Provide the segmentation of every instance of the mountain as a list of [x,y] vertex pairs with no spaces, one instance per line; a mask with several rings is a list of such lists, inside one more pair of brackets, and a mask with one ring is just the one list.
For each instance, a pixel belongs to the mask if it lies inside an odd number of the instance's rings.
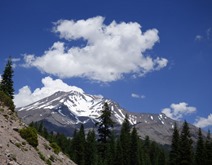
[[[117,103],[109,99],[107,99],[101,96],[90,95],[83,92],[76,91],[64,92],[58,91],[52,95],[29,105],[16,109],[18,115],[24,122],[28,124],[32,122],[43,122],[44,126],[50,131],[53,131],[63,133],[67,136],[72,136],[75,128],[79,128],[81,124],[84,124],[85,130],[89,131],[88,130],[95,127],[95,123],[98,122],[98,118],[101,114],[101,111],[104,103],[107,102],[111,109],[112,113],[112,118],[116,124],[114,128],[116,132],[120,131],[121,124],[124,120],[126,114],[128,114],[130,124],[136,127],[141,138],[143,139],[148,135],[152,141],[153,140],[161,144],[170,144],[174,125],[175,121],[180,129],[182,126],[182,122],[176,121],[168,117],[164,114],[133,113],[129,112],[125,110]],[[194,140],[198,138],[194,136],[197,135],[198,129],[194,126],[190,124],[190,130]]]
[[21,121],[17,116],[16,113],[14,113],[9,109],[7,107],[3,107],[0,101],[0,165],[27,165],[31,164],[32,165],[44,165],[49,164],[56,165],[74,165],[76,164],[72,161],[65,155],[61,152],[59,154],[55,154],[48,141],[47,141],[42,137],[38,135],[38,145],[36,149],[27,143],[27,141],[21,137],[18,131],[19,130],[26,127],[26,124],[22,122]]

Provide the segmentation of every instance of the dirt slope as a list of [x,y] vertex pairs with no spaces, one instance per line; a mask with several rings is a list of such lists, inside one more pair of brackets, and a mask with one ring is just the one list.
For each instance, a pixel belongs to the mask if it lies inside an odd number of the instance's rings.
[[25,124],[21,122],[19,118],[7,108],[5,107],[0,106],[0,165],[44,165],[48,164],[57,165],[74,165],[76,164],[72,161],[65,155],[63,153],[55,154],[50,146],[48,141],[47,141],[43,138],[39,136],[38,140],[39,142],[37,149],[34,148],[27,143],[26,140],[22,139],[18,132],[19,129],[25,127]]

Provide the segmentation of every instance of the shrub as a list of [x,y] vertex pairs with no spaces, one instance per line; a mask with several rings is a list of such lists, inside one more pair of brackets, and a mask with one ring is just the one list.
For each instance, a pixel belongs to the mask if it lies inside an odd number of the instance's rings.
[[49,159],[50,160],[53,162],[55,161],[55,158],[52,154]]
[[52,143],[50,143],[50,145],[53,149],[54,153],[58,154],[60,151],[61,150],[59,146],[54,142]]
[[52,165],[51,161],[48,159],[47,161],[46,159],[46,164],[48,165]]
[[2,91],[0,91],[0,103],[1,101],[0,105],[3,104],[5,106],[9,107],[9,110],[10,108],[13,112],[15,109],[15,108],[13,100],[7,95]]
[[44,155],[39,151],[38,150],[39,157],[44,161],[46,161],[46,159]]
[[38,146],[38,137],[36,129],[31,127],[26,127],[28,128],[22,128],[19,132],[22,138],[24,138],[31,146],[36,147]]
[[21,146],[21,144],[19,143],[15,143],[15,144],[19,149]]

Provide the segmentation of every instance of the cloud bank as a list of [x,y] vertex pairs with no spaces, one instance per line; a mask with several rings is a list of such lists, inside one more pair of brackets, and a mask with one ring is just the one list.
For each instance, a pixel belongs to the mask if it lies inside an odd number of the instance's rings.
[[58,91],[64,91],[66,92],[74,90],[79,92],[84,93],[84,91],[83,90],[79,88],[74,86],[70,86],[62,81],[63,80],[57,79],[54,80],[50,77],[46,77],[42,79],[43,88],[37,88],[32,92],[29,86],[25,86],[20,89],[19,90],[18,94],[14,95],[14,102],[16,106],[16,107],[20,107],[28,105],[39,100],[49,96],[53,94]]
[[200,127],[203,128],[208,126],[212,126],[212,114],[210,114],[210,116],[209,114],[207,118],[202,117],[198,117],[195,122],[194,124],[196,127]]
[[[57,76],[61,78],[81,77],[100,82],[112,82],[123,78],[127,74],[132,74],[138,76],[142,76],[149,72],[159,70],[167,66],[168,60],[164,58],[157,57],[154,59],[148,55],[144,55],[145,51],[153,48],[155,43],[159,42],[158,29],[150,29],[144,32],[141,31],[141,25],[136,22],[125,22],[117,23],[116,21],[112,21],[109,25],[104,24],[104,17],[98,16],[84,20],[60,20],[54,24],[53,32],[59,35],[63,42],[59,41],[54,43],[50,49],[46,51],[40,56],[31,55],[29,54],[24,56],[25,66],[38,68],[40,71]],[[78,46],[70,46],[72,42],[76,42]]]
[[163,113],[167,116],[175,120],[179,120],[183,118],[183,116],[197,112],[196,111],[196,107],[189,106],[187,103],[183,102],[180,103],[176,104],[174,104],[174,103],[169,106],[171,107],[167,108],[165,108],[162,110],[162,114]]

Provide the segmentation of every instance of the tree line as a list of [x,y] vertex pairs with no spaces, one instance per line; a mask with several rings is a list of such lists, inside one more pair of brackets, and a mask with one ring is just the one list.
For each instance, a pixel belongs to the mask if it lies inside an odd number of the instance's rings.
[[172,138],[171,149],[169,155],[169,164],[172,165],[207,165],[212,164],[212,141],[210,136],[210,132],[209,130],[206,139],[203,137],[201,129],[199,127],[198,134],[198,138],[196,143],[192,140],[191,135],[189,128],[188,123],[185,121],[182,128],[181,133],[179,131],[177,127],[176,122],[175,124],[173,133]]
[[150,140],[148,136],[143,140],[141,140],[137,132],[136,128],[131,126],[128,119],[127,115],[121,127],[120,135],[115,134],[113,130],[114,123],[111,118],[111,111],[107,103],[105,103],[98,123],[96,123],[97,133],[93,130],[89,130],[89,132],[85,135],[84,125],[82,124],[79,130],[75,129],[74,133],[72,138],[68,138],[64,135],[59,133],[55,134],[52,132],[49,133],[43,125],[42,123],[31,123],[30,126],[36,128],[39,134],[40,134],[52,143],[56,143],[64,153],[68,155],[73,161],[79,165],[155,165],[166,165],[167,157],[164,149],[160,145],[155,142]]
[[207,165],[212,164],[212,142],[209,130],[208,133],[207,138],[204,139],[201,129],[199,129],[198,138],[196,143],[193,142],[190,132],[188,123],[185,120],[180,133],[175,122],[171,145],[168,149],[150,140],[147,135],[144,140],[141,140],[137,132],[136,128],[130,125],[127,114],[124,121],[122,124],[120,133],[118,136],[113,130],[114,123],[111,118],[111,111],[107,103],[105,103],[98,123],[96,123],[97,133],[93,130],[90,130],[86,135],[84,128],[83,123],[78,131],[76,128],[72,138],[68,138],[64,135],[59,133],[55,134],[53,132],[49,133],[41,123],[32,123],[31,126],[35,127],[40,134],[52,143],[54,143],[75,162],[80,165]]

